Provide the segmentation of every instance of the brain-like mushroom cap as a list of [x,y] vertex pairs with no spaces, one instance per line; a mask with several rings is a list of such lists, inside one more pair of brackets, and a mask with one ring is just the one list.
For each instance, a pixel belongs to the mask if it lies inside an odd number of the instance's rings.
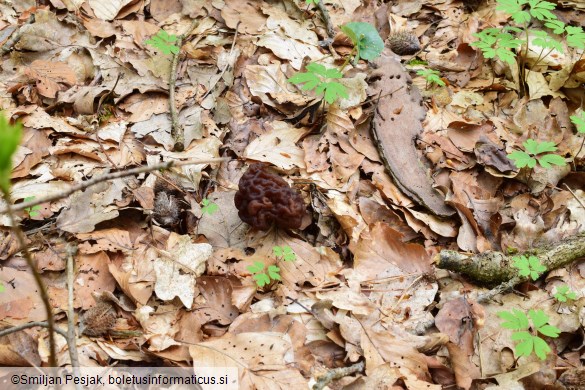
[[266,231],[273,225],[287,229],[295,229],[300,227],[305,213],[305,206],[301,195],[290,187],[286,181],[278,175],[268,172],[263,163],[253,163],[241,178],[239,184],[239,189],[236,193],[234,200],[240,219],[257,229]]

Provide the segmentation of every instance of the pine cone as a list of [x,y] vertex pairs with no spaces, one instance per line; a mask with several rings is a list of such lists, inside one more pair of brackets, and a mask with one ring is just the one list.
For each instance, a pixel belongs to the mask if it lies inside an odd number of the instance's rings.
[[388,38],[388,43],[391,50],[395,53],[399,55],[410,55],[414,54],[420,50],[421,48],[420,44],[416,35],[411,32],[404,30],[400,30],[390,34]]

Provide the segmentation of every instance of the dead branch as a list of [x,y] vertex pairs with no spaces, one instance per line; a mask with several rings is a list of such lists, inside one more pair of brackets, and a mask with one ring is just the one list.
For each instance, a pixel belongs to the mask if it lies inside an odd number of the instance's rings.
[[6,204],[6,210],[12,226],[11,227],[17,238],[18,243],[22,249],[23,255],[28,266],[33,276],[38,287],[40,296],[46,311],[49,337],[49,349],[50,353],[49,358],[49,367],[57,367],[57,363],[55,345],[55,337],[54,333],[55,329],[54,316],[46,288],[33,260],[32,256],[27,245],[25,236],[17,222],[11,202],[10,195],[8,192],[3,192],[3,197]]
[[[184,150],[184,132],[179,125],[177,109],[175,103],[175,92],[177,73],[177,69],[179,61],[180,50],[173,55],[171,66],[169,84],[169,104],[171,119],[171,135],[175,143],[173,147],[173,151],[180,152]],[[184,39],[190,35],[191,33],[199,24],[198,20],[193,20],[193,21],[188,31],[178,37],[177,46],[181,48]]]
[[[204,164],[219,163],[231,160],[231,158],[213,158],[196,160],[176,161],[169,161],[164,163],[147,166],[138,167],[133,169],[120,171],[112,173],[105,174],[80,183],[63,192],[41,198],[36,198],[31,201],[25,202],[12,206],[12,211],[16,212],[40,204],[57,200],[62,199],[72,194],[77,191],[80,191],[102,182],[124,177],[160,170],[167,170],[174,166],[195,165]],[[0,209],[0,214],[8,213],[8,208]]]
[[354,373],[363,371],[365,366],[364,362],[360,362],[348,367],[336,368],[328,371],[325,375],[321,376],[313,386],[313,390],[321,390],[331,382],[338,379],[354,374]]
[[[35,327],[39,327],[48,328],[49,326],[48,322],[44,321],[39,321],[35,322],[31,322],[19,325],[0,330],[0,337],[30,328]],[[59,334],[65,338],[67,337],[67,332],[59,328],[55,328],[55,332]]]
[[23,34],[23,27],[29,24],[31,24],[35,22],[35,18],[34,14],[32,14],[25,23],[16,30],[0,49],[0,56],[2,56],[11,50],[14,45],[18,42]]
[[448,250],[441,251],[435,258],[436,267],[465,275],[479,284],[490,286],[494,286],[512,281],[516,284],[528,280],[528,277],[518,277],[518,270],[512,266],[513,262],[512,258],[518,255],[537,256],[548,271],[562,267],[580,258],[585,257],[585,232],[576,235],[552,244],[543,245],[515,255],[507,255],[501,252],[489,251],[479,254],[466,254]]

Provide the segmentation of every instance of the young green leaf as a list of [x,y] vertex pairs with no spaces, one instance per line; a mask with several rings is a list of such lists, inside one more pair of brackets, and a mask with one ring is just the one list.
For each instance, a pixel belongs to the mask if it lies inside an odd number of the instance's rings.
[[5,291],[5,287],[3,283],[1,281],[0,284],[0,293],[3,293]]
[[316,94],[319,95],[324,94],[324,97],[327,103],[331,104],[340,98],[346,98],[349,96],[346,88],[343,84],[333,81],[326,82],[329,79],[337,79],[343,76],[341,72],[337,69],[328,69],[323,65],[316,63],[309,63],[306,68],[307,72],[300,72],[295,74],[286,81],[288,81],[294,84],[303,84],[300,89],[305,91],[315,89]]
[[274,246],[273,248],[273,252],[277,257],[281,258],[281,257],[286,261],[292,261],[296,260],[296,255],[290,246],[284,246],[282,247],[278,246]]
[[581,133],[585,133],[585,111],[583,111],[578,115],[570,116],[571,122],[575,125],[578,132]]
[[430,85],[434,84],[440,86],[444,86],[446,85],[444,81],[440,79],[440,72],[436,70],[432,69],[422,69],[417,71],[417,74],[423,77],[426,81],[428,85]]
[[162,51],[165,55],[172,54],[176,54],[180,51],[179,47],[173,44],[175,42],[179,39],[176,35],[172,35],[161,29],[157,33],[147,40],[146,39],[145,43],[154,47]]
[[567,44],[571,47],[579,49],[585,49],[585,33],[581,27],[567,26],[565,29],[567,33]]
[[555,9],[556,4],[543,0],[529,0],[528,2],[530,7],[529,10],[531,16],[541,21],[556,20],[557,18],[550,10]]
[[570,290],[568,285],[561,285],[556,288],[556,293],[554,294],[554,298],[558,301],[563,303],[568,301],[569,300],[574,300],[577,298],[577,294],[573,291]]
[[22,134],[22,126],[19,122],[12,126],[2,112],[0,112],[0,190],[6,194],[10,193],[10,178],[12,170],[12,156],[19,146]]
[[517,168],[522,168],[524,167],[533,168],[536,166],[537,160],[524,151],[515,151],[507,155],[509,159],[513,160]]
[[274,265],[270,265],[268,268],[268,276],[273,280],[281,280],[281,277],[279,273],[280,272],[280,268]]
[[501,326],[506,329],[517,330],[528,329],[529,325],[528,319],[526,315],[521,311],[517,309],[513,309],[513,312],[502,311],[497,313],[498,316],[506,322],[502,323]]
[[546,32],[541,30],[535,30],[530,33],[534,36],[532,43],[536,46],[541,47],[545,49],[553,49],[563,54],[564,50],[563,45],[552,37]]
[[356,57],[370,61],[372,61],[380,55],[384,47],[384,43],[374,26],[368,23],[362,22],[351,22],[341,26],[341,30],[350,38],[357,52]]
[[502,11],[511,15],[514,21],[519,24],[523,24],[528,23],[531,19],[530,13],[523,10],[525,4],[529,2],[526,0],[498,0],[496,10]]
[[537,256],[531,256],[527,257],[523,255],[519,256],[515,256],[511,259],[514,261],[513,266],[519,269],[519,275],[524,277],[529,275],[533,280],[537,280],[542,273],[547,269],[540,261]]
[[208,214],[208,215],[212,215],[219,209],[218,205],[210,201],[210,200],[206,198],[201,201],[202,206],[202,212]]

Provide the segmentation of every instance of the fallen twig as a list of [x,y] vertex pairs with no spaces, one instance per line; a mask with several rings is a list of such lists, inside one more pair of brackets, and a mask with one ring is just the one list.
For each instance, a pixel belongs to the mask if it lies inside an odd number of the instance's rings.
[[[209,159],[178,161],[170,161],[163,163],[150,166],[144,166],[128,170],[105,174],[80,183],[63,192],[26,202],[21,203],[17,205],[13,205],[11,208],[14,212],[23,210],[36,205],[65,198],[77,191],[80,191],[102,182],[124,177],[160,170],[164,170],[169,169],[174,166],[192,165],[218,163],[231,160],[231,158],[209,158]],[[8,213],[8,208],[0,209],[0,214]]]
[[[171,135],[175,143],[173,147],[173,151],[180,152],[184,150],[185,145],[184,132],[179,125],[177,109],[175,103],[175,92],[177,72],[178,63],[179,63],[180,50],[173,55],[171,66],[169,84],[169,104],[171,119]],[[190,35],[193,30],[197,27],[199,22],[194,19],[191,25],[187,32],[178,37],[177,46],[181,48],[184,39]]]
[[365,366],[364,362],[360,362],[348,367],[336,368],[328,371],[325,375],[321,376],[313,386],[313,390],[321,390],[331,382],[338,379],[354,374],[354,373],[363,371]]
[[7,192],[2,194],[6,204],[6,212],[10,220],[11,228],[15,234],[18,242],[21,248],[26,262],[33,276],[38,287],[40,296],[46,311],[47,316],[49,339],[49,349],[50,353],[49,358],[49,367],[57,367],[57,363],[55,347],[55,337],[54,333],[55,329],[54,318],[51,306],[46,288],[33,260],[26,242],[26,238],[17,222],[11,202],[10,196]]
[[31,14],[31,15],[25,23],[19,27],[5,43],[0,49],[0,56],[2,56],[11,50],[15,44],[19,41],[23,33],[23,27],[29,24],[30,24],[34,23],[35,19],[35,18],[34,14]]
[[[462,274],[484,285],[495,286],[512,281],[516,284],[526,281],[529,277],[518,277],[518,270],[512,266],[514,256],[510,256],[501,252],[489,251],[479,254],[465,254],[449,250],[442,250],[435,258],[437,267]],[[536,256],[549,272],[585,256],[585,232],[575,235],[555,243],[533,248],[517,255]]]

